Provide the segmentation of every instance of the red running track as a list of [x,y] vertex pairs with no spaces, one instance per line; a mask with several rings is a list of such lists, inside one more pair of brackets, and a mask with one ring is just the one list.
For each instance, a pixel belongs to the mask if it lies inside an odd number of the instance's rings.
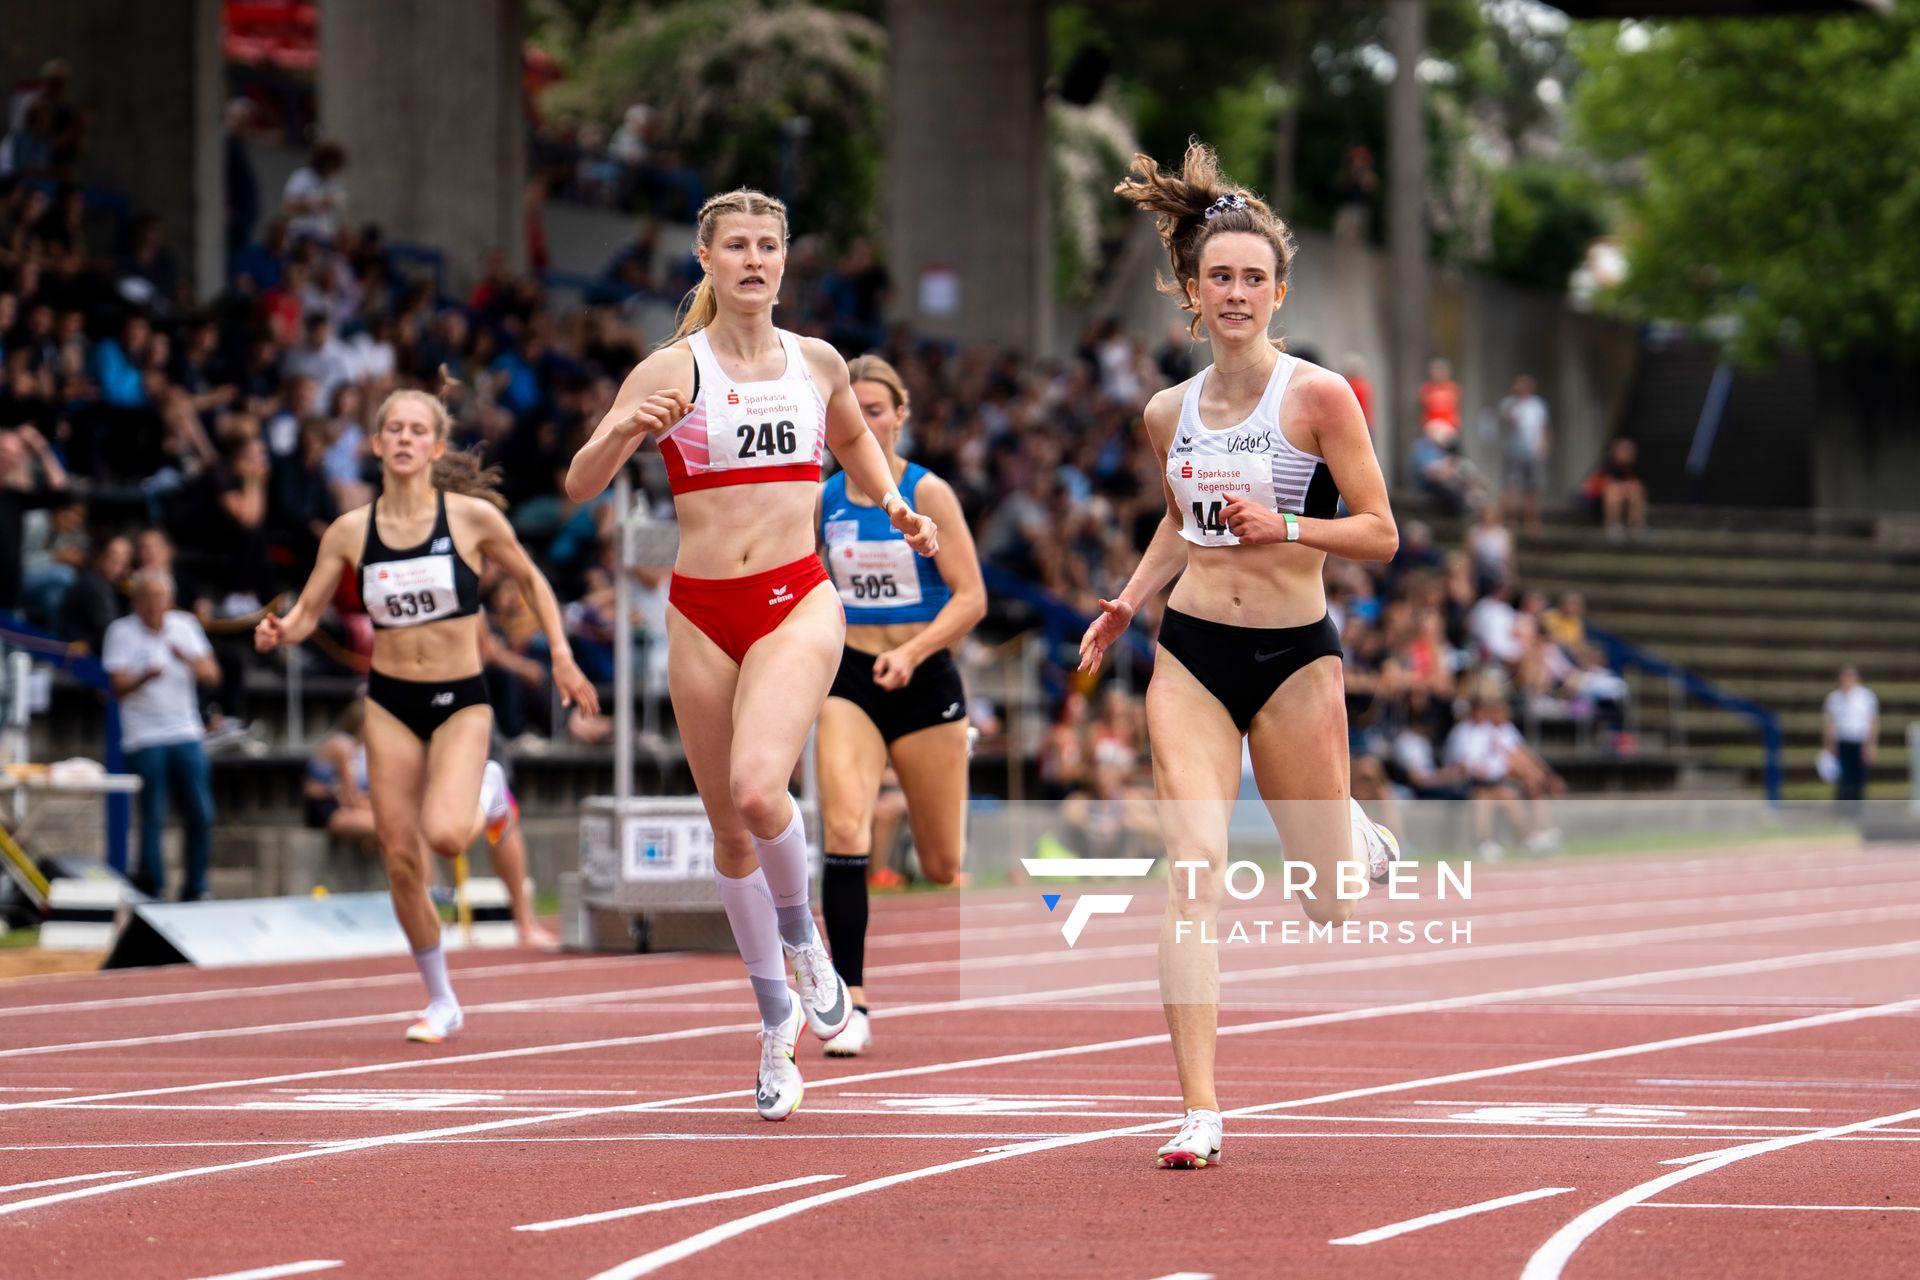
[[805,1042],[806,1104],[781,1126],[753,1114],[751,1006],[730,956],[556,957],[497,952],[456,958],[468,1030],[432,1050],[399,1039],[420,998],[412,971],[390,960],[218,972],[163,970],[30,980],[0,988],[0,1274],[8,1277],[409,1276],[859,1275],[1576,1277],[1910,1274],[1920,1236],[1920,857],[1906,849],[1770,845],[1739,851],[1481,867],[1472,904],[1366,902],[1363,918],[1473,920],[1470,946],[1302,944],[1229,960],[1219,1070],[1229,1135],[1221,1165],[1185,1174],[1150,1167],[1180,1108],[1151,978],[1152,913],[1100,920],[1070,953],[1035,891],[879,899],[868,963],[878,1044],[868,1058],[831,1063]]

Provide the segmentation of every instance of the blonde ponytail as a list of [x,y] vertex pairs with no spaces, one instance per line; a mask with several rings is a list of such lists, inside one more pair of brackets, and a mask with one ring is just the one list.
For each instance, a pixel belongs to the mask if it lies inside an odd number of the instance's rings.
[[716,317],[718,309],[717,295],[710,278],[703,276],[696,286],[683,299],[678,311],[676,327],[665,345],[671,345],[710,325]]

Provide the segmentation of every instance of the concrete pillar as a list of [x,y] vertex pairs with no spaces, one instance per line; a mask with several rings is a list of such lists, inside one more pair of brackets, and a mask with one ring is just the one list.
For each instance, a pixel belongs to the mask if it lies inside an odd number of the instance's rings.
[[[181,256],[200,298],[211,297],[223,282],[222,242],[224,195],[220,109],[223,92],[219,0],[146,0],[139,4],[9,4],[0,27],[0,86],[35,79],[47,59],[62,58],[73,66],[72,99],[90,118],[87,148],[75,175],[80,184],[125,196],[134,210],[151,210],[162,219],[164,240]],[[95,250],[110,253],[118,246],[94,245]]]
[[1426,50],[1426,0],[1392,0],[1390,15],[1392,50],[1397,68],[1389,99],[1387,201],[1389,228],[1392,370],[1382,403],[1378,435],[1382,465],[1390,482],[1399,476],[1407,446],[1418,431],[1417,397],[1429,351],[1427,248],[1425,195],[1428,154],[1424,117],[1424,95],[1418,77],[1418,65]]
[[1045,65],[1044,7],[1039,0],[889,0],[885,13],[890,45],[886,189],[887,257],[894,278],[894,314],[922,331],[971,343],[1012,346],[1035,355],[1047,355],[1052,344],[1052,286],[1048,148],[1043,96]]
[[522,0],[322,0],[319,15],[319,114],[321,133],[345,146],[349,164],[341,177],[350,197],[348,216],[353,223],[378,222],[391,241],[437,248],[446,254],[450,285],[459,290],[474,280],[483,254],[499,248],[517,268],[525,266],[526,121],[520,83],[526,9]]

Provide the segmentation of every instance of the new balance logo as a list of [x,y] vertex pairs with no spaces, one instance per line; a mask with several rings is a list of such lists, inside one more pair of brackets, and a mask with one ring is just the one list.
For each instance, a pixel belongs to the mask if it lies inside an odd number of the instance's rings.
[[453,703],[455,695],[451,690],[435,694],[430,701],[430,705],[437,706],[449,706]]
[[770,606],[789,602],[794,598],[788,590],[788,585],[784,584],[773,589],[769,602]]
[[450,536],[434,538],[429,549],[429,554],[443,554],[452,552],[452,544]]
[[[1155,860],[1150,858],[1086,858],[1064,859],[1022,858],[1021,863],[1029,875],[1036,879],[1090,879],[1145,876],[1152,870]],[[1075,901],[1061,930],[1070,948],[1074,946],[1092,916],[1099,914],[1122,914],[1130,904],[1133,894],[1085,894]],[[1042,894],[1050,913],[1056,908],[1061,898],[1060,894]]]

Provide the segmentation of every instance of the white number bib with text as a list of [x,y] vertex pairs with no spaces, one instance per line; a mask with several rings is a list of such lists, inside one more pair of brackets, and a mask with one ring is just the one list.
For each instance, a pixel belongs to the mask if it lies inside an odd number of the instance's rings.
[[1225,524],[1225,506],[1234,497],[1247,497],[1270,510],[1276,507],[1271,464],[1264,453],[1243,456],[1169,459],[1167,475],[1182,517],[1182,535],[1191,542],[1209,546],[1231,546],[1240,543]]
[[365,607],[378,625],[385,627],[404,627],[438,620],[455,612],[459,607],[451,555],[442,554],[389,562],[378,562],[369,567],[364,576],[367,586]]
[[820,413],[806,397],[805,384],[784,382],[732,389],[710,396],[707,403],[708,423],[709,468],[717,470],[802,465],[819,460]]
[[828,557],[830,572],[843,603],[848,606],[872,608],[918,605],[922,599],[916,553],[903,540],[852,541],[830,546]]

